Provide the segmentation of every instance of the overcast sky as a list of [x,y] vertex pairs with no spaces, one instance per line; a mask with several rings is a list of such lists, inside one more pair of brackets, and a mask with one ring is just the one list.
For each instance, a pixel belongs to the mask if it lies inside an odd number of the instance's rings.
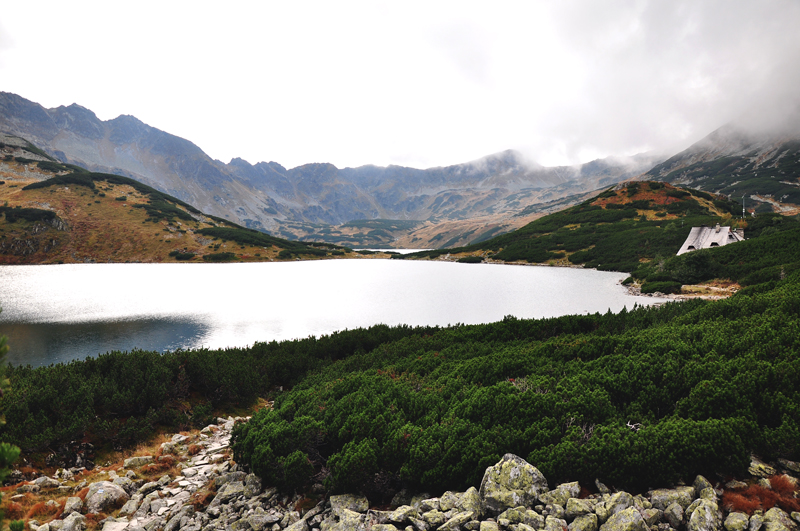
[[398,164],[422,168],[464,162],[513,147],[544,165],[575,163],[609,155],[629,155],[648,150],[678,150],[760,103],[778,104],[800,95],[800,0],[529,1],[296,1],[265,2],[27,0],[4,3],[0,12],[0,90],[15,93],[48,107],[77,103],[94,111],[103,121],[128,113],[152,126],[192,141],[212,157],[226,162],[238,156],[252,163],[274,160],[290,168],[307,162],[333,162],[337,167]]

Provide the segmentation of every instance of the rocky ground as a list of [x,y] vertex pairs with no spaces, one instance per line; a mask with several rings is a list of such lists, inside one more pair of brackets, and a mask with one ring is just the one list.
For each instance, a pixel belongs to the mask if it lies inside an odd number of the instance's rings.
[[[36,495],[50,498],[37,509],[44,516],[25,521],[30,531],[81,531],[88,528],[110,531],[266,531],[395,531],[466,530],[477,531],[717,531],[799,531],[800,517],[796,477],[790,475],[800,473],[800,464],[784,460],[772,466],[753,459],[748,483],[735,481],[715,485],[699,475],[693,484],[655,490],[643,495],[612,491],[598,481],[590,494],[575,481],[548,488],[547,480],[535,467],[510,453],[487,470],[479,488],[472,487],[465,492],[446,492],[439,497],[401,492],[393,499],[393,510],[372,510],[366,497],[355,495],[326,496],[319,485],[312,495],[292,497],[262,485],[260,478],[242,471],[230,458],[229,443],[234,423],[245,419],[228,417],[192,435],[177,434],[159,447],[155,455],[126,458],[122,467],[106,467],[101,474],[80,481],[83,469],[59,469],[53,477],[43,476],[13,487],[6,511]],[[151,480],[144,479],[164,467],[176,473]]]

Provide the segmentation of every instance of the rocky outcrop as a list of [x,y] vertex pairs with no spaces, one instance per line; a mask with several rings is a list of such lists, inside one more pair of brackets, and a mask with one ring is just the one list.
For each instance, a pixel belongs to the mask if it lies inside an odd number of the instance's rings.
[[[182,459],[181,475],[147,482],[138,478],[137,469],[158,462],[156,457],[146,456],[127,459],[124,469],[111,473],[108,481],[93,482],[84,501],[74,496],[67,499],[61,519],[44,524],[29,520],[30,531],[84,531],[88,513],[117,514],[102,521],[102,531],[460,531],[722,531],[795,531],[799,531],[800,513],[788,514],[778,507],[751,516],[733,511],[725,516],[717,500],[717,491],[707,479],[699,475],[692,486],[653,490],[645,496],[611,491],[597,481],[599,493],[583,497],[579,483],[563,483],[549,490],[547,480],[537,468],[511,453],[486,470],[479,490],[473,487],[464,492],[447,491],[439,497],[398,495],[394,510],[371,509],[367,497],[350,494],[334,495],[309,504],[308,500],[281,494],[274,488],[264,488],[259,477],[246,473],[225,457],[235,419],[228,418],[204,429],[196,440],[179,434],[162,445],[161,451]],[[42,478],[16,489],[64,489],[63,479],[70,476],[70,471],[59,471],[58,478]],[[188,444],[201,451],[189,457]]]

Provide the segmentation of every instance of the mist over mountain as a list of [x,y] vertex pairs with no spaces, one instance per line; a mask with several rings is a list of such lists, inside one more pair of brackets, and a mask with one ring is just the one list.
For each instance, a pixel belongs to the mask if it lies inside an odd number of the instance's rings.
[[[532,213],[554,201],[578,195],[642,174],[664,158],[649,154],[623,159],[612,157],[577,166],[545,167],[526,160],[520,153],[510,150],[454,166],[420,169],[397,166],[365,166],[341,169],[326,163],[312,163],[288,169],[276,162],[251,163],[236,157],[226,164],[211,158],[191,142],[152,127],[127,114],[102,122],[92,111],[76,104],[49,109],[17,95],[4,92],[0,94],[0,130],[24,137],[62,161],[85,167],[93,171],[113,173],[131,177],[197,206],[207,212],[253,228],[288,236],[312,238],[319,225],[339,225],[355,220],[393,219],[437,222],[479,219],[487,226],[515,217],[521,212]],[[506,223],[504,231],[520,223]]]

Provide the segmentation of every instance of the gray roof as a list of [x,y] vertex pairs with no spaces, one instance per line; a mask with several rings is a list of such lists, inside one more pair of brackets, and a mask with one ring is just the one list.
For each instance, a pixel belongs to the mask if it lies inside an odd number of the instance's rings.
[[718,224],[714,227],[709,227],[705,226],[699,227],[693,227],[689,235],[677,254],[680,255],[695,250],[722,246],[744,240],[744,233],[742,229],[737,229],[733,230],[727,226],[722,227]]

